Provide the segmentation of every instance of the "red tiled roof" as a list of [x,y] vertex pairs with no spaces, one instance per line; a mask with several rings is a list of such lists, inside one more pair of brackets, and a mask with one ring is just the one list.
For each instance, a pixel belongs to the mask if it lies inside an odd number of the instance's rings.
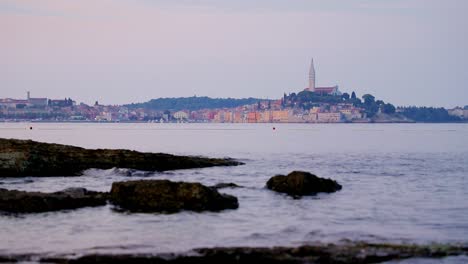
[[336,89],[336,87],[316,87],[315,90],[318,91],[316,90],[323,91],[332,91]]

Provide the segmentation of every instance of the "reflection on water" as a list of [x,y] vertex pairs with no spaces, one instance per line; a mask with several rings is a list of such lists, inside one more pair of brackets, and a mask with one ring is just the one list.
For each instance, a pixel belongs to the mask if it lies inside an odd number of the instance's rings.
[[[220,124],[33,124],[33,130],[26,129],[30,124],[0,124],[0,137],[33,139],[39,141],[63,143],[92,148],[127,148],[142,151],[238,158],[247,164],[243,166],[187,170],[159,173],[122,169],[98,170],[92,169],[85,171],[82,177],[29,178],[15,179],[0,178],[0,188],[51,192],[70,187],[84,187],[92,190],[109,191],[112,182],[133,179],[169,179],[179,181],[194,181],[209,185],[221,182],[233,182],[246,188],[220,190],[239,197],[240,208],[219,213],[140,214],[120,213],[108,206],[28,215],[0,215],[0,253],[45,252],[60,253],[123,252],[163,252],[184,251],[195,247],[240,245],[244,246],[297,245],[313,241],[334,242],[346,239],[380,242],[467,242],[468,230],[468,125],[452,124],[359,125],[355,124],[325,125],[275,125],[276,130],[272,130],[272,125]],[[344,187],[340,192],[295,200],[285,195],[274,193],[264,188],[267,179],[276,174],[284,174],[293,170],[304,170],[337,180]]]

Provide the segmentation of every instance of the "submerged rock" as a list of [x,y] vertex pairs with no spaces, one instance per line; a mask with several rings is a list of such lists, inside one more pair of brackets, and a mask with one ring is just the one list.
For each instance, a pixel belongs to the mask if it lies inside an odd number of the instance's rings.
[[3,211],[17,213],[28,213],[54,211],[68,209],[73,209],[92,206],[101,206],[107,203],[108,194],[99,192],[89,191],[83,188],[72,188],[61,191],[52,193],[32,192],[19,191],[15,190],[0,189],[0,211]]
[[242,186],[240,186],[234,183],[218,183],[218,184],[211,186],[210,187],[210,188],[218,190],[218,189],[229,188],[242,188]]
[[138,181],[115,182],[112,184],[111,195],[111,202],[126,210],[137,212],[177,212],[181,210],[202,211],[219,211],[225,209],[234,209],[238,208],[238,202],[236,197],[229,195],[221,194],[216,190],[198,183],[174,182],[167,180],[136,180]]
[[187,264],[196,263],[224,263],[228,264],[235,263],[303,263],[332,264],[355,263],[359,264],[380,263],[394,260],[398,260],[414,258],[440,258],[450,256],[458,256],[468,254],[468,247],[452,245],[407,245],[377,244],[359,243],[360,242],[340,245],[334,244],[318,244],[295,247],[254,248],[248,247],[220,248],[206,248],[196,249],[191,252],[183,254],[168,254],[152,255],[148,254],[102,255],[89,255],[80,257],[76,259],[52,258],[43,258],[40,262],[55,263],[143,263],[183,263]]
[[273,177],[268,180],[267,184],[267,188],[277,192],[286,193],[293,196],[314,195],[320,192],[331,193],[339,190],[343,187],[334,180],[317,177],[317,176],[307,172],[299,171],[294,171],[286,176],[282,175],[278,175]]
[[66,145],[43,143],[27,140],[5,139],[0,139],[0,176],[5,177],[40,176],[76,176],[86,169],[95,168],[99,169],[126,168],[147,171],[163,171],[179,169],[200,168],[218,166],[231,166],[240,165],[243,163],[227,158],[222,159],[186,156],[178,156],[160,153],[144,153],[127,150],[120,150],[100,149],[94,150],[71,146]]

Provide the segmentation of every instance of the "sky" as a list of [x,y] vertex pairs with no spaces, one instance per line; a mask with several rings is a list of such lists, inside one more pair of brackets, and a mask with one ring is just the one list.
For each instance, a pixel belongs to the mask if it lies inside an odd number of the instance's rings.
[[356,92],[358,96],[369,93],[382,100],[401,106],[437,106],[450,107],[468,105],[468,0],[238,0],[234,1],[210,0],[0,0],[0,98],[25,98],[27,90],[34,97],[57,99],[68,97],[83,103],[120,104],[148,101],[153,98],[199,96],[244,98],[249,97],[276,99],[287,93],[298,92],[306,88],[310,61],[314,57],[317,86],[339,85],[341,92]]

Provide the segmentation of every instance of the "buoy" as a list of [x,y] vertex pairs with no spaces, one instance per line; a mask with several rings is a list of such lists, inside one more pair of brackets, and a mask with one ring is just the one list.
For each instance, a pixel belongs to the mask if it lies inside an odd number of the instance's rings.
[[277,128],[273,127],[273,131],[274,130]]
[[30,131],[31,130],[34,128],[30,127]]

